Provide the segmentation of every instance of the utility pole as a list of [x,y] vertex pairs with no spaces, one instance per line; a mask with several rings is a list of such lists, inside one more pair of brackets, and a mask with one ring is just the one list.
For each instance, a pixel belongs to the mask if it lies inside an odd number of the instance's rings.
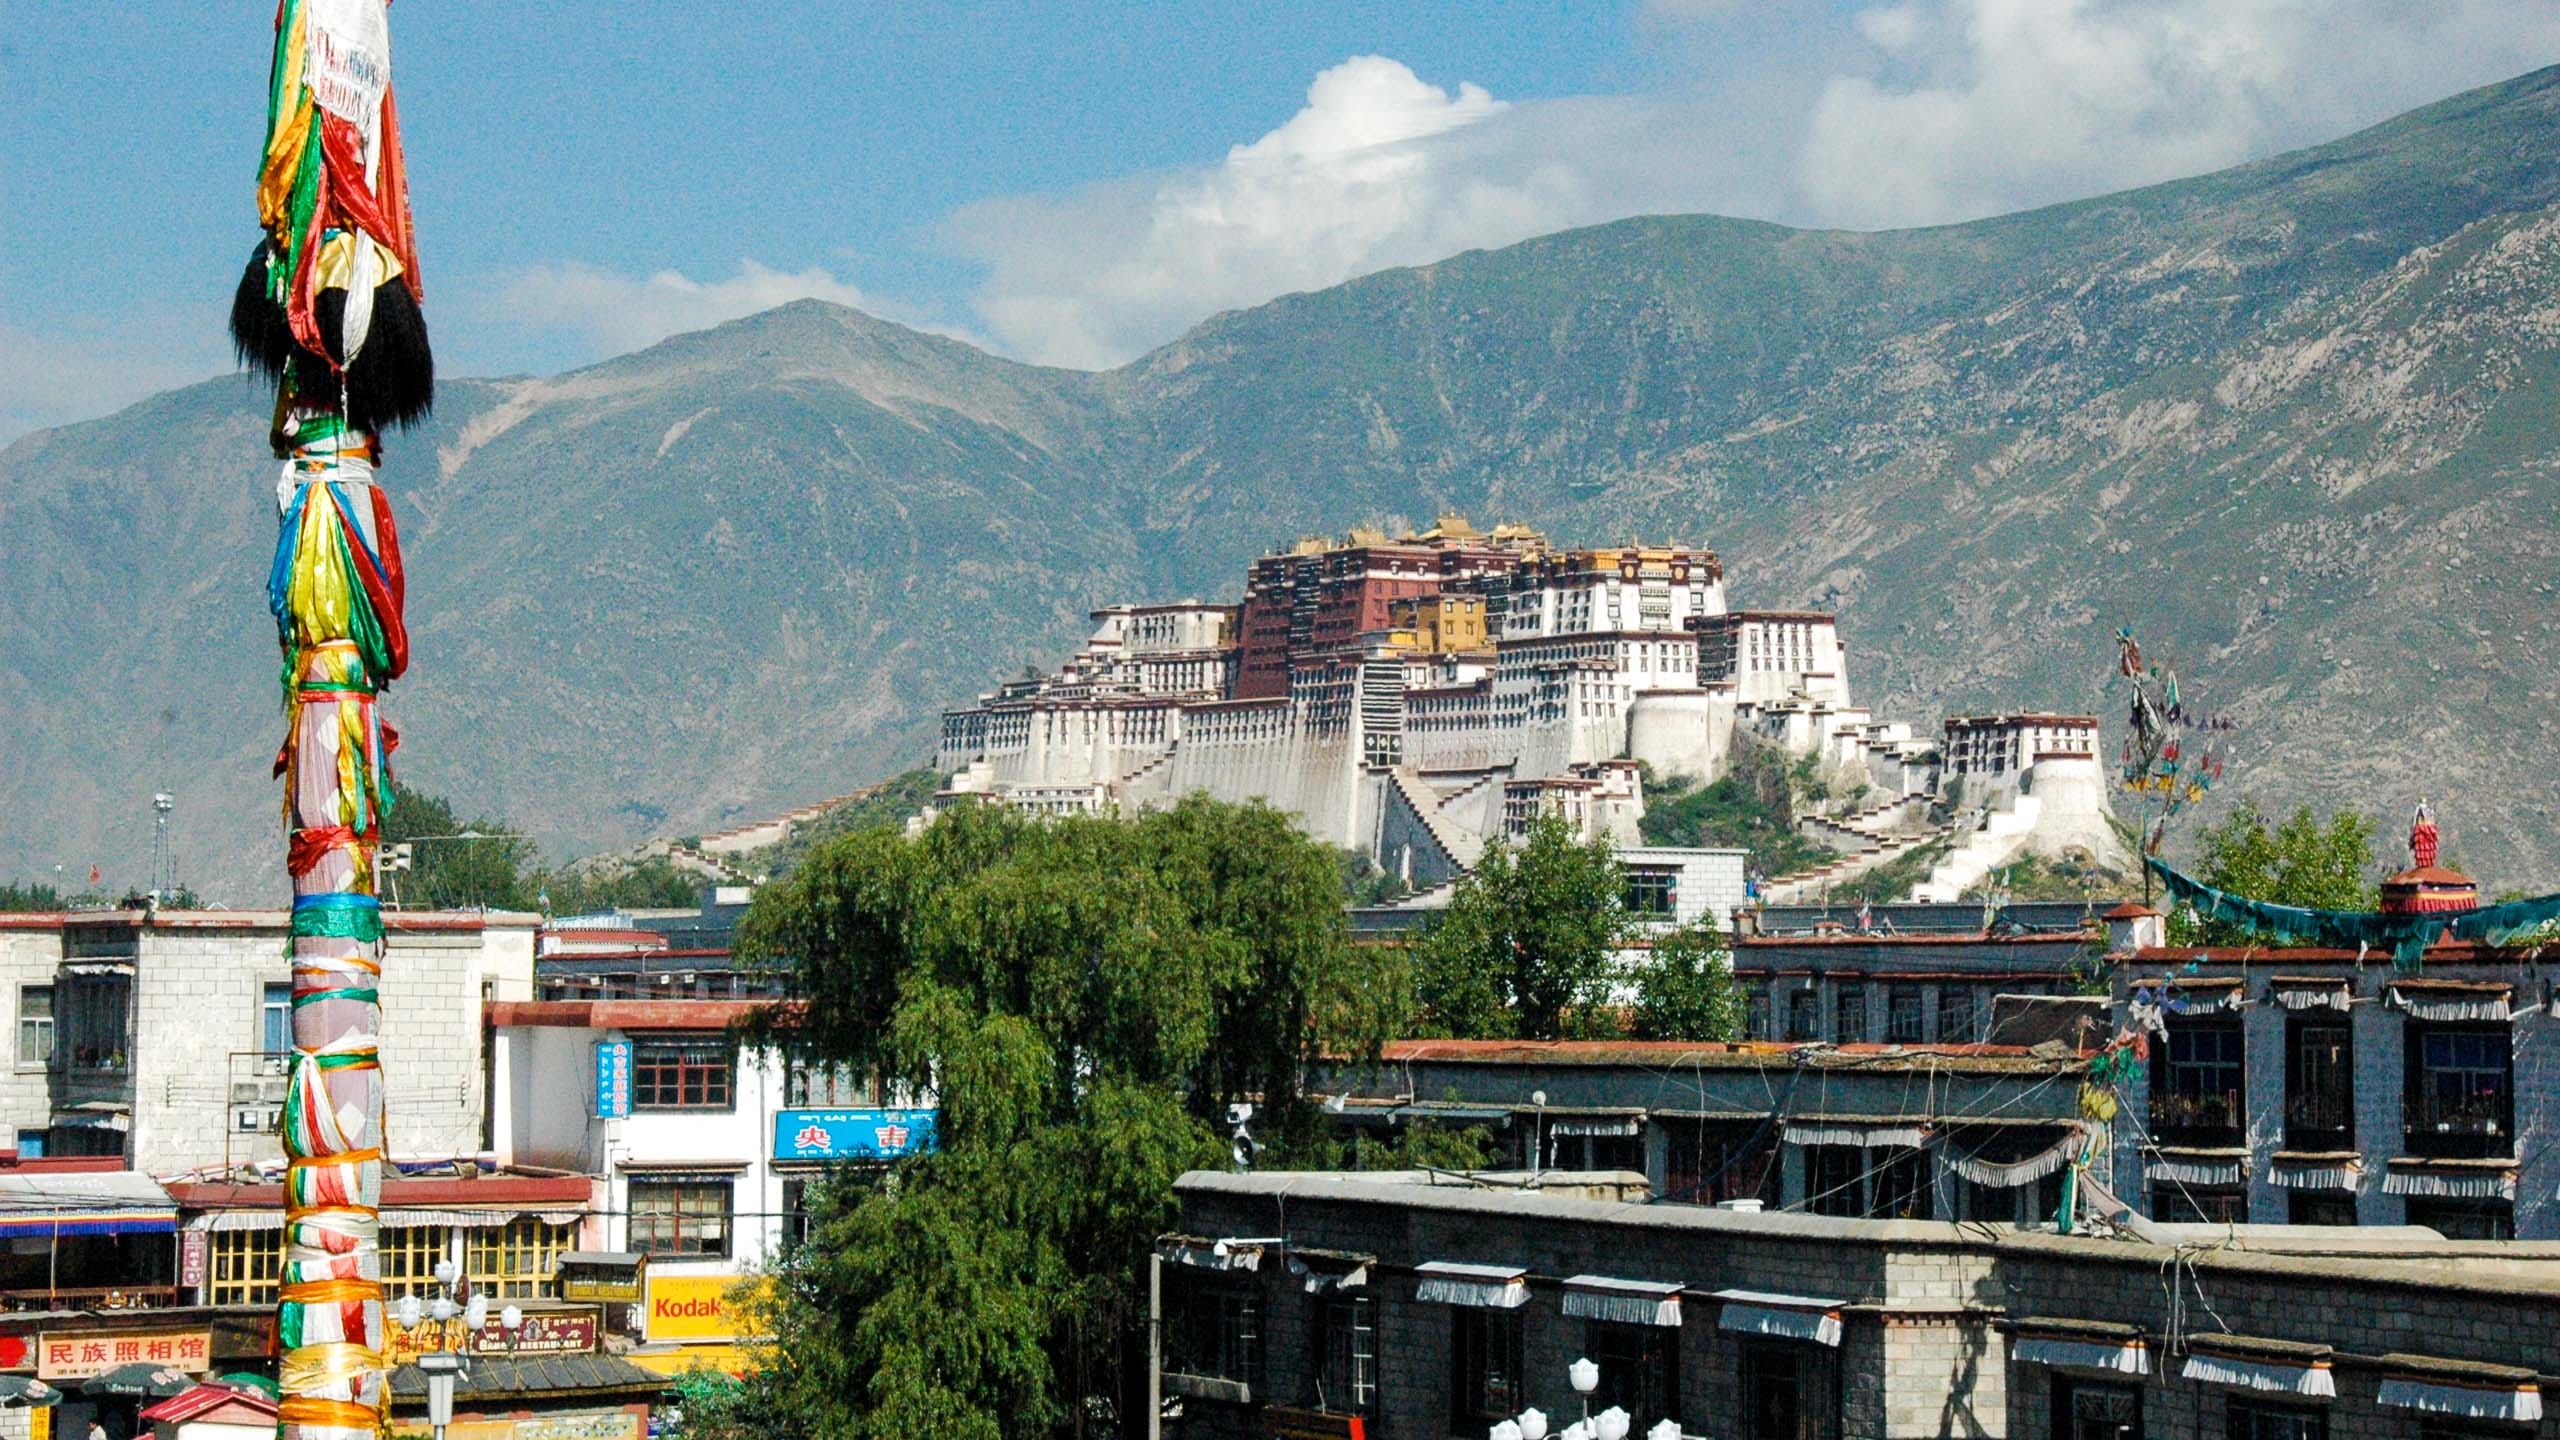
[[1162,1332],[1162,1284],[1163,1256],[1151,1252],[1149,1259],[1148,1362],[1145,1434],[1148,1440],[1161,1440]]

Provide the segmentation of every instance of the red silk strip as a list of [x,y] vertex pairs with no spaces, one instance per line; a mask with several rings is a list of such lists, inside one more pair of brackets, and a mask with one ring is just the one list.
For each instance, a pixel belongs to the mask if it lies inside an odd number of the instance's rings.
[[372,835],[359,836],[352,828],[345,826],[313,827],[295,831],[289,840],[288,871],[296,877],[307,873],[322,861],[334,849],[351,846],[370,839]]

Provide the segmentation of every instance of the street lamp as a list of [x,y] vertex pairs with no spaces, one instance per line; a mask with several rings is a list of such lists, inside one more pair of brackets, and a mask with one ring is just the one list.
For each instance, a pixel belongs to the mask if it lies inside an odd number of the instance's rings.
[[[486,1294],[472,1293],[457,1303],[462,1288],[460,1267],[448,1257],[434,1266],[435,1294],[424,1303],[415,1292],[401,1296],[394,1307],[394,1317],[409,1334],[417,1334],[422,1323],[432,1321],[432,1345],[422,1348],[415,1363],[426,1381],[429,1417],[436,1440],[442,1440],[451,1421],[456,1383],[470,1374],[465,1349],[488,1322],[489,1304]],[[522,1318],[516,1306],[506,1306],[510,1334]],[[459,1313],[464,1327],[457,1333],[452,1324]]]

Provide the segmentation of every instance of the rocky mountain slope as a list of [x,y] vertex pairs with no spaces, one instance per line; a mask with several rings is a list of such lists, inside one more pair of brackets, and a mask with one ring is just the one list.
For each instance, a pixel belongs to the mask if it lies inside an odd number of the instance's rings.
[[[2243,720],[2242,758],[2223,793],[2401,810],[2424,789],[2446,814],[2454,852],[2495,887],[2560,883],[2554,600],[2560,542],[2560,70],[2448,100],[2334,144],[2195,180],[1969,225],[1877,234],[1816,233],[1704,216],[1631,220],[1364,279],[1212,319],[1167,348],[1103,376],[1024,367],[837,308],[804,302],[558,378],[451,384],[432,424],[392,448],[412,567],[418,680],[394,693],[411,781],[517,817],[557,849],[708,830],[908,767],[930,749],[934,712],[1070,640],[1096,602],[1232,592],[1248,558],[1301,532],[1457,508],[1590,541],[1674,535],[1724,552],[1738,603],[1839,606],[1865,697],[1897,716],[1992,703],[2103,706],[2111,629],[2129,622],[2189,676],[2189,697]],[[184,872],[214,889],[258,896],[272,873],[273,670],[259,597],[272,505],[252,388],[225,378],[9,447],[0,471],[0,876],[141,866],[152,788],[177,789]]]

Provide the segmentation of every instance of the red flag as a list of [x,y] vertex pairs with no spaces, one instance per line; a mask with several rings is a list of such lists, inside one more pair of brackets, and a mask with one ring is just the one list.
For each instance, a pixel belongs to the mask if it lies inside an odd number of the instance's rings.
[[93,886],[99,885],[102,879],[99,867],[93,864],[89,877],[89,883]]

